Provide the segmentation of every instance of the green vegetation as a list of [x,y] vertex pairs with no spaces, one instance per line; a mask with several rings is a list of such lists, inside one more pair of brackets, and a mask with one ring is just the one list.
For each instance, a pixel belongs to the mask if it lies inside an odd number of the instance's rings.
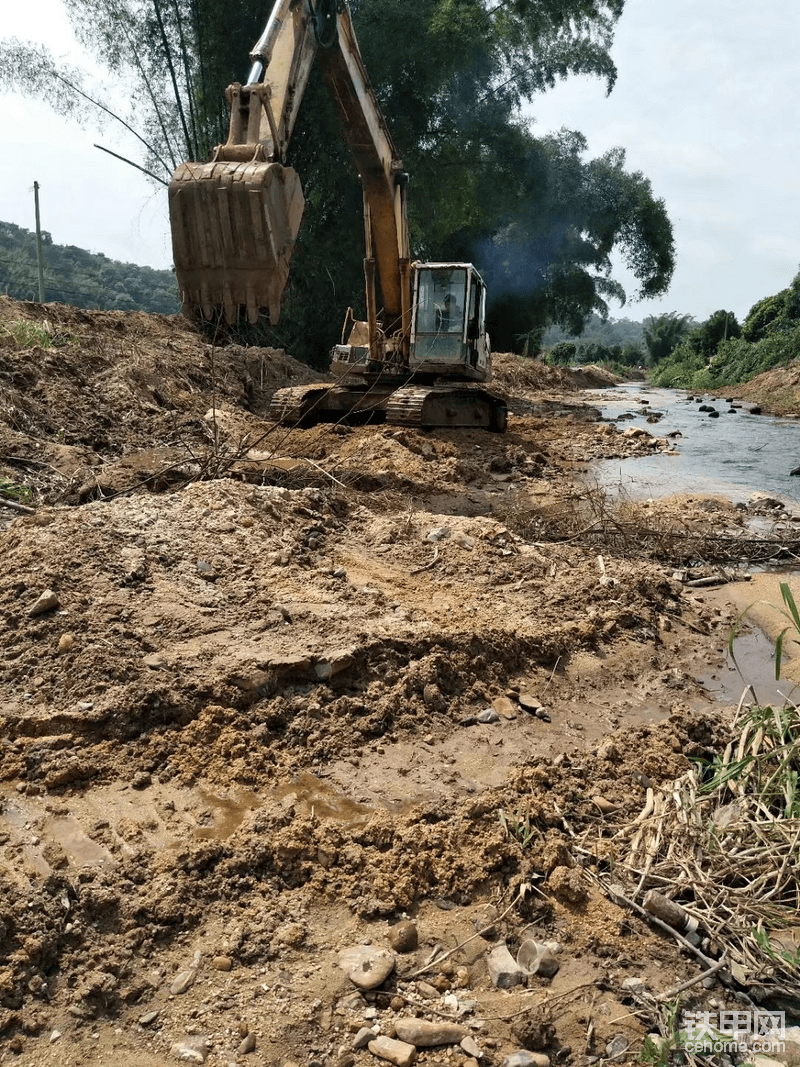
[[40,324],[27,320],[22,319],[6,323],[0,323],[0,338],[12,340],[17,347],[22,348],[38,347],[44,350],[54,346],[55,341],[49,323]]
[[644,323],[644,341],[646,345],[648,354],[648,363],[653,366],[667,357],[681,341],[691,328],[694,320],[688,315],[681,316],[676,312],[670,312],[657,316],[649,316]]
[[31,502],[33,498],[33,494],[30,488],[20,483],[16,483],[5,477],[0,477],[0,498],[5,498],[23,504],[27,504]]
[[542,339],[542,345],[548,349],[563,341],[569,341],[577,343],[596,343],[611,347],[640,347],[644,345],[644,330],[642,322],[627,318],[617,319],[610,317],[604,319],[592,312],[585,322],[582,330],[578,336],[573,336],[557,325],[549,327]]
[[[496,349],[538,351],[543,332],[553,321],[576,333],[592,313],[607,316],[609,299],[624,301],[626,294],[612,272],[612,253],[619,253],[635,278],[636,296],[651,298],[666,292],[674,267],[673,231],[663,202],[655,196],[645,175],[626,170],[624,149],[615,148],[596,159],[587,158],[586,139],[574,130],[537,138],[521,107],[570,74],[595,75],[611,90],[617,74],[609,51],[625,0],[513,0],[403,0],[351,0],[352,17],[371,81],[412,181],[410,217],[413,256],[423,259],[472,260],[484,272],[491,297],[488,326]],[[166,179],[178,161],[203,158],[227,133],[226,85],[245,76],[250,48],[262,32],[266,7],[263,1],[163,0],[65,0],[78,36],[113,76],[94,88],[87,76],[58,62],[39,46],[9,40],[0,45],[0,87],[38,94],[43,83],[59,85],[47,99],[61,111],[93,123],[99,114],[86,100],[109,101],[110,86],[128,87],[129,112],[121,116],[142,139],[142,163],[158,182]],[[315,68],[303,103],[287,160],[302,176],[307,204],[281,320],[270,339],[310,362],[318,362],[339,337],[344,308],[363,309],[363,215],[361,186],[339,128],[338,114]]]
[[632,367],[642,367],[646,361],[643,349],[637,345],[628,345],[624,347],[617,345],[610,346],[595,342],[580,344],[569,341],[563,341],[554,346],[545,356],[545,363],[554,366],[576,364],[585,365],[589,364],[606,366],[618,373],[624,373]]
[[520,845],[523,850],[529,847],[537,833],[536,827],[532,825],[530,815],[519,810],[513,814],[507,812],[503,809],[498,809],[498,820],[507,838],[514,838]]
[[758,374],[778,366],[787,366],[800,355],[800,272],[789,287],[756,303],[740,327],[733,313],[722,310],[716,312],[705,322],[689,332],[667,357],[660,362],[651,377],[654,385],[698,389],[714,389],[747,381]]
[[[43,235],[45,266],[45,298],[86,308],[131,311],[139,310],[169,314],[176,313],[180,307],[175,279],[172,271],[154,269],[112,260],[100,253],[95,254],[76,247],[55,244],[46,231]],[[10,223],[0,223],[0,292],[19,300],[38,300],[38,280],[35,241],[35,235],[26,229]],[[24,323],[26,328],[35,324]]]

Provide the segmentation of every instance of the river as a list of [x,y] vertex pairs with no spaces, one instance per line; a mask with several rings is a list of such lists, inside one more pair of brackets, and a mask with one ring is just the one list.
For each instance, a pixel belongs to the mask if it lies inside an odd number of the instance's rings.
[[[601,484],[621,491],[634,498],[648,497],[657,498],[674,493],[689,492],[724,495],[735,501],[745,501],[753,491],[768,493],[800,508],[800,478],[789,473],[800,464],[800,419],[782,418],[741,412],[729,413],[730,404],[719,398],[705,398],[703,402],[712,405],[721,413],[718,419],[698,410],[700,403],[687,399],[687,392],[651,387],[644,383],[627,383],[613,389],[589,390],[588,395],[606,419],[616,419],[623,414],[633,414],[634,418],[618,422],[620,427],[640,426],[656,436],[665,437],[677,430],[682,436],[669,438],[677,454],[660,454],[634,459],[602,461],[594,470]],[[649,412],[661,412],[664,417],[656,423],[647,423]]]

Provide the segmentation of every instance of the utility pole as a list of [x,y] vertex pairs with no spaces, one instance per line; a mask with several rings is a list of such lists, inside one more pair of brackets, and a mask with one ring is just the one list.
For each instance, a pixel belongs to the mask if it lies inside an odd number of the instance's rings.
[[39,302],[44,304],[44,270],[43,253],[41,233],[39,199],[39,183],[34,181],[35,214],[36,232],[36,242],[38,277],[38,284]]

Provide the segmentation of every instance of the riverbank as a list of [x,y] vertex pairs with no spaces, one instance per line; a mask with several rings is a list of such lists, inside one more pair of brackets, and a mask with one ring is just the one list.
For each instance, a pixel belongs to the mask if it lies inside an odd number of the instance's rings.
[[640,907],[649,884],[642,852],[687,835],[672,819],[672,786],[737,737],[731,704],[713,700],[701,680],[723,658],[736,611],[693,585],[698,546],[741,533],[754,511],[702,497],[613,505],[583,477],[596,460],[667,453],[667,440],[643,429],[605,424],[569,374],[500,354],[494,385],[509,395],[508,433],[330,426],[288,431],[265,420],[274,389],[318,377],[281,351],[209,347],[179,319],[3,303],[1,344],[0,475],[15,507],[1,508],[0,813],[0,1063],[73,1065],[105,1062],[150,1067],[172,1061],[378,1067],[380,1048],[421,1066],[571,1063],[636,1057],[648,1034],[671,1031],[660,997],[687,983],[685,1010],[735,1009],[743,991],[786,980],[772,957],[717,930],[706,911],[696,946],[655,925]]
[[795,362],[786,367],[779,367],[758,375],[749,381],[717,392],[716,395],[730,396],[759,405],[764,413],[780,416],[800,417],[800,367]]

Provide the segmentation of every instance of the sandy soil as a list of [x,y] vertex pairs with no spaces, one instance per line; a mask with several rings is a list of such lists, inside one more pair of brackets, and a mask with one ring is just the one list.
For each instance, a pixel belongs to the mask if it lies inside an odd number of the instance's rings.
[[[683,585],[669,556],[628,539],[597,545],[591,461],[670,449],[668,441],[597,421],[579,386],[612,384],[499,355],[495,385],[508,395],[511,413],[507,434],[333,426],[288,431],[264,419],[274,389],[321,377],[275,349],[212,348],[178,319],[1,302],[0,316],[0,475],[30,512],[1,507],[0,634],[0,1063],[159,1065],[169,1061],[361,1066],[381,1062],[357,1040],[365,1024],[390,1037],[408,1017],[459,1021],[489,1066],[520,1050],[539,1050],[561,1065],[634,1057],[653,1019],[637,1011],[623,980],[636,976],[656,993],[697,974],[696,961],[599,891],[577,840],[587,829],[606,839],[641,810],[647,786],[668,781],[719,741],[727,712],[699,683],[723,653],[735,609]],[[490,979],[486,954],[502,939],[515,951],[529,937],[557,943],[558,974],[504,990]],[[743,522],[741,509],[691,498],[656,505],[661,528],[722,529]],[[396,951],[394,970],[376,989],[358,992],[338,954],[364,943]],[[472,1065],[474,1046],[452,1043],[418,1050],[417,1064]],[[22,320],[48,328],[49,347],[13,340]],[[504,914],[497,928],[480,936],[489,915]]]

